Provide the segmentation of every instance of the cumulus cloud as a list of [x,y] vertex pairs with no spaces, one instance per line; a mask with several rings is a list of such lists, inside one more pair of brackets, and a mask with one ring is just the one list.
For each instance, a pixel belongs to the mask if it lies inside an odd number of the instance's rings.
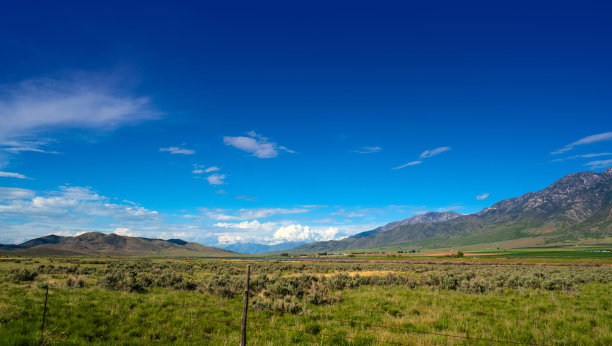
[[419,159],[429,158],[447,151],[451,150],[451,147],[445,146],[446,147],[441,147],[431,150],[425,150],[419,157]]
[[205,169],[204,171],[205,173],[209,173],[217,171],[221,170],[220,169],[220,168],[216,166],[212,166],[210,167]]
[[382,148],[378,146],[364,146],[353,151],[356,153],[363,154],[367,154],[374,153],[378,152],[382,150]]
[[231,146],[249,153],[258,158],[273,158],[278,156],[279,151],[283,151],[291,153],[295,153],[296,152],[283,146],[280,146],[254,131],[250,131],[246,134],[249,137],[241,136],[234,137],[228,136],[223,137],[223,141],[225,145]]
[[557,155],[572,150],[576,147],[579,146],[612,140],[612,132],[607,132],[593,135],[582,138],[559,149],[550,154]]
[[612,167],[612,159],[608,159],[610,160],[602,160],[592,161],[585,164],[585,166],[587,166],[591,169],[602,169],[610,167]]
[[482,194],[481,194],[477,196],[476,197],[477,200],[483,200],[488,198],[490,194],[488,193],[484,193]]
[[178,147],[169,147],[165,148],[160,148],[159,151],[162,152],[169,152],[170,154],[193,155],[196,153],[195,150]]
[[112,129],[122,125],[159,117],[160,113],[154,110],[148,97],[142,96],[133,96],[115,85],[108,77],[103,78],[82,75],[76,78],[56,79],[46,78],[32,79],[13,84],[0,85],[0,149],[14,154],[24,151],[49,152],[41,148],[50,141],[43,137],[53,130],[75,128],[102,130]]
[[331,227],[315,229],[308,226],[303,226],[299,224],[293,224],[287,226],[281,227],[273,234],[273,238],[276,243],[301,241],[305,242],[333,240],[338,238],[339,229],[336,227]]
[[0,171],[0,177],[5,177],[21,179],[28,179],[28,177],[24,175],[23,174],[10,172]]
[[212,174],[206,178],[209,184],[212,185],[222,185],[226,183],[223,181],[226,177],[226,175],[224,174]]
[[217,209],[200,208],[200,210],[204,215],[213,220],[224,221],[261,219],[279,215],[285,215],[305,213],[310,211],[310,209],[300,208],[293,208],[289,209],[283,208],[264,208],[242,209],[233,211],[225,209],[215,208]]
[[216,232],[218,243],[224,245],[242,242],[252,242],[272,245],[287,242],[310,242],[336,239],[340,239],[347,236],[346,232],[342,232],[338,227],[312,227],[305,225],[289,223],[269,222],[261,223],[256,220],[251,221],[245,221],[238,223],[218,223],[213,226],[229,230],[227,232]]

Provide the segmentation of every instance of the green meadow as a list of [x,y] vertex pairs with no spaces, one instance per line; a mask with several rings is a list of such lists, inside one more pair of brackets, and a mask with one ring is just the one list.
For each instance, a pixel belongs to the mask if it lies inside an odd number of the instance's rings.
[[[251,264],[250,293],[247,335],[248,344],[267,345],[291,344],[356,345],[385,344],[457,344],[482,345],[511,343],[553,345],[612,345],[612,268],[605,264],[534,265],[488,264],[425,264],[391,261],[370,262],[310,261],[293,259],[241,260],[213,259],[165,259],[68,257],[60,258],[0,258],[0,345],[157,344],[196,344],[235,345],[239,343],[246,263]],[[41,331],[46,284],[49,292],[45,329]]]

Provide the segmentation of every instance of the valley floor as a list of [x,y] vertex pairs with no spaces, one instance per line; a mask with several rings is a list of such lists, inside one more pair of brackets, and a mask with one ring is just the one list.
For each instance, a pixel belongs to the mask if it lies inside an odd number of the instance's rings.
[[[257,345],[312,344],[363,345],[370,344],[467,344],[488,345],[494,343],[612,345],[612,268],[608,266],[548,266],[387,263],[347,263],[335,261],[307,262],[303,261],[104,258],[0,258],[0,344],[149,344],[154,343],[235,345],[239,343],[242,299],[246,262],[251,264],[251,294],[248,319],[248,343]],[[50,283],[45,331],[40,333],[46,283]]]

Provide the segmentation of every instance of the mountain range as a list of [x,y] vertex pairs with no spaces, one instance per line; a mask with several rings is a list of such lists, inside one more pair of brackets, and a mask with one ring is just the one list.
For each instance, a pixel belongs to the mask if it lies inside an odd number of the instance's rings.
[[109,255],[132,256],[199,256],[208,255],[219,256],[233,254],[236,252],[218,248],[205,246],[197,243],[176,239],[166,240],[124,236],[113,234],[105,234],[98,232],[90,232],[75,236],[66,236],[48,235],[30,240],[18,245],[0,245],[0,252],[10,252],[15,254],[50,255]]
[[398,221],[340,240],[316,242],[308,244],[290,243],[267,245],[246,243],[229,245],[224,250],[178,239],[165,240],[125,236],[92,232],[72,237],[50,235],[30,240],[18,245],[0,245],[0,253],[53,255],[182,256],[220,256],[241,253],[255,253],[281,251],[296,253],[308,253],[380,248],[395,249],[442,248],[483,244],[502,244],[512,247],[518,245],[570,244],[586,240],[610,242],[612,238],[612,168],[601,173],[581,172],[567,175],[546,188],[536,192],[530,192],[518,197],[503,200],[474,214],[463,215],[453,211],[441,212],[429,212]]
[[439,248],[504,242],[522,240],[529,244],[569,243],[589,238],[598,238],[603,239],[612,236],[612,168],[601,173],[589,172],[579,172],[565,176],[543,190],[527,193],[519,197],[503,200],[474,214],[462,215],[453,212],[441,213],[431,212],[396,222],[341,240],[311,243],[292,249],[292,253],[308,253],[326,251],[337,251],[385,247],[408,248]]

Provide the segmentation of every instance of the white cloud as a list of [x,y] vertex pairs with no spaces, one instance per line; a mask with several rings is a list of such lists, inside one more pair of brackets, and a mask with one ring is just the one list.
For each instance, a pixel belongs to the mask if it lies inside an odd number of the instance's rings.
[[365,146],[358,149],[354,150],[355,153],[363,154],[367,154],[374,153],[378,152],[382,150],[382,148],[378,146]]
[[193,174],[199,174],[215,172],[220,170],[221,169],[217,166],[212,166],[207,168],[206,169],[204,165],[193,164],[194,169],[192,171]]
[[233,229],[253,230],[258,231],[264,231],[268,232],[275,229],[277,224],[273,222],[269,222],[261,223],[257,220],[251,221],[245,221],[238,223],[217,223],[212,226]]
[[263,136],[258,134],[254,131],[250,131],[246,134],[250,137],[239,136],[235,137],[227,136],[223,137],[223,141],[225,145],[232,146],[236,148],[250,153],[257,158],[273,158],[279,155],[278,154],[279,150],[285,151],[290,153],[294,153],[296,152],[283,146],[280,146]]
[[76,221],[81,217],[86,217],[82,220],[93,217],[108,217],[119,220],[134,220],[157,217],[158,213],[140,206],[110,203],[108,198],[100,196],[88,188],[62,186],[59,190],[50,192],[45,195],[34,195],[33,191],[22,189],[8,191],[9,195],[16,197],[22,196],[22,198],[13,198],[5,204],[0,204],[0,213],[8,217],[20,217],[25,219],[34,220],[41,217],[47,219],[71,215]]
[[425,150],[419,157],[419,159],[429,158],[447,151],[451,150],[451,147],[445,146],[446,147],[441,147],[431,150]]
[[407,167],[421,164],[423,159],[429,158],[450,150],[451,150],[451,147],[446,146],[444,147],[439,147],[435,149],[431,150],[426,150],[422,153],[420,155],[418,160],[412,161],[402,165],[393,168],[394,170],[401,169]]
[[585,166],[589,166],[590,169],[602,169],[610,167],[612,167],[612,159],[608,159],[610,160],[604,160],[592,161],[585,164]]
[[205,166],[203,165],[194,164],[193,167],[195,168],[192,171],[193,174],[201,174],[205,172],[204,169]]
[[315,229],[308,226],[303,226],[299,224],[294,224],[282,227],[281,227],[274,233],[273,238],[275,243],[302,241],[304,242],[323,241],[335,239],[339,239],[338,234],[340,230],[336,227],[331,227]]
[[351,218],[356,217],[360,217],[365,216],[365,214],[353,211],[348,211],[344,209],[340,209],[340,210],[331,213],[331,215],[339,216],[343,216]]
[[171,154],[173,154],[192,155],[196,153],[195,150],[178,147],[169,147],[167,148],[160,148],[159,151],[162,152],[168,152]]
[[134,236],[136,235],[132,232],[131,232],[129,228],[114,228],[116,229],[112,232],[115,234],[122,236]]
[[218,236],[217,240],[219,244],[224,245],[234,244],[237,243],[242,242],[245,240],[242,236],[238,235],[233,235],[226,233],[221,233],[223,234],[218,234]]
[[0,177],[5,177],[21,179],[29,179],[28,177],[22,174],[17,173],[0,171]]
[[150,98],[141,96],[132,96],[114,85],[109,77],[100,78],[92,75],[86,76],[81,75],[77,78],[57,79],[44,78],[28,80],[19,83],[0,86],[0,148],[14,154],[24,151],[48,152],[41,148],[50,141],[46,139],[39,139],[40,135],[58,129],[81,128],[85,129],[106,130],[115,128],[121,125],[158,117],[160,113],[152,109]]
[[417,165],[422,163],[422,161],[417,161],[419,160],[415,161],[409,162],[403,165],[392,168],[395,170],[403,168],[410,166],[412,166]]
[[593,153],[578,155],[576,155],[564,158],[556,159],[555,159],[550,162],[561,162],[567,160],[581,158],[591,158],[603,156],[607,156],[612,155],[612,153],[609,153],[605,152],[603,153]]
[[234,211],[223,209],[216,209],[200,208],[200,211],[209,218],[218,221],[227,221],[257,219],[261,219],[279,215],[284,215],[305,213],[310,211],[310,209],[298,208],[289,209],[281,208],[265,208],[241,209]]
[[209,184],[214,185],[222,185],[226,183],[223,181],[226,177],[226,175],[224,174],[212,174],[206,178]]
[[236,199],[247,201],[251,201],[250,202],[258,200],[257,199],[257,197],[251,197],[244,195],[240,195],[233,197]]
[[608,141],[612,140],[612,132],[606,132],[602,133],[593,135],[582,138],[574,142],[569,144],[558,150],[551,153],[551,154],[555,155],[563,153],[572,150],[577,146],[591,144],[604,141]]
[[35,194],[34,191],[26,189],[20,188],[16,188],[0,187],[0,200],[24,199],[32,198]]
[[488,198],[490,194],[488,193],[484,193],[475,197],[477,198],[475,199],[479,200],[483,200]]
[[277,244],[287,242],[310,242],[336,239],[340,239],[349,235],[336,227],[312,227],[299,224],[270,222],[261,223],[256,220],[237,223],[218,223],[213,226],[229,230],[228,232],[220,232],[216,233],[218,243],[223,245],[244,242],[251,242],[267,244]]

